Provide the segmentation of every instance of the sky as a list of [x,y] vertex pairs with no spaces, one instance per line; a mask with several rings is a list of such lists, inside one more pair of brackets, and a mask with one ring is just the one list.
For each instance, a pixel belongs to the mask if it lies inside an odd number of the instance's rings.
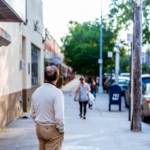
[[64,37],[68,32],[68,28],[67,26],[70,20],[76,21],[80,23],[89,21],[93,21],[97,18],[100,18],[101,14],[101,1],[102,3],[102,9],[103,15],[107,14],[109,10],[109,1],[111,0],[42,0],[43,4],[43,19],[45,28],[47,28],[52,36],[57,42],[60,45],[58,46],[62,46],[62,44],[60,40],[60,38]]

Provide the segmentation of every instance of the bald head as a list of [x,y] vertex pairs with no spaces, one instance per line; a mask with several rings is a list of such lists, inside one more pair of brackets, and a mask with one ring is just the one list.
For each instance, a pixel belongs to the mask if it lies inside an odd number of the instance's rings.
[[46,67],[45,72],[45,80],[51,83],[51,82],[55,81],[58,77],[59,75],[59,71],[57,67],[53,65],[51,66]]

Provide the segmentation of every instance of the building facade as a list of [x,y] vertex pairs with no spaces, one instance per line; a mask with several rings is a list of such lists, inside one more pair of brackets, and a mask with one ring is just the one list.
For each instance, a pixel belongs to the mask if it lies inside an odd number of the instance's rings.
[[0,47],[0,87],[0,128],[2,128],[12,121],[12,120],[18,116],[23,112],[30,110],[31,96],[34,90],[43,83],[44,57],[44,45],[43,38],[44,40],[43,31],[43,5],[41,0],[28,0],[26,4],[27,12],[27,18],[26,22],[0,22],[0,28],[7,32],[11,37],[11,41],[9,45]]
[[64,85],[72,79],[74,78],[74,76],[72,68],[68,66],[64,63],[64,55],[61,51],[61,49],[56,41],[52,36],[48,30],[46,28],[45,30],[45,41],[44,52],[45,68],[48,65],[53,65],[57,66],[60,72],[60,78],[57,83],[57,87],[61,88]]

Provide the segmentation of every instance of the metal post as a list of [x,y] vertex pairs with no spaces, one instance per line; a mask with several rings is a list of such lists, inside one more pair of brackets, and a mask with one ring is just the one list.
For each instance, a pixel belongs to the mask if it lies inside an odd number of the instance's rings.
[[148,74],[150,74],[150,66],[149,63],[150,65],[149,56],[150,53],[149,46],[150,35],[150,33],[149,35],[148,38],[149,36],[148,43]]
[[115,44],[116,50],[116,54],[115,67],[115,78],[116,84],[118,84],[118,80],[119,70],[119,61],[120,57],[119,59],[120,55],[119,46],[118,44]]
[[130,86],[129,90],[130,96],[129,109],[129,121],[131,121],[132,113],[130,112],[134,111],[132,109],[132,105],[131,107],[132,102],[130,101],[133,101],[132,96],[133,98],[131,91],[132,93],[131,89],[133,88],[132,85],[132,66],[133,62],[132,59],[133,61],[132,55],[133,57],[132,50],[132,41],[131,44],[131,48],[130,61],[130,85],[128,86]]
[[112,57],[111,59],[111,82],[112,80]]
[[103,93],[102,80],[102,62],[103,64],[102,57],[102,45],[103,47],[102,43],[103,45],[102,40],[102,0],[101,1],[101,13],[100,26],[100,62],[99,75],[99,93]]
[[132,41],[131,48],[131,78],[130,83],[131,81],[130,86],[131,86],[130,91],[130,122],[131,120],[130,128],[132,131],[132,123],[133,111],[133,107],[134,95],[133,91],[134,89],[133,85],[134,85],[133,79],[134,81],[133,67],[133,62],[134,64],[133,59],[133,53],[134,55],[133,50],[133,43]]

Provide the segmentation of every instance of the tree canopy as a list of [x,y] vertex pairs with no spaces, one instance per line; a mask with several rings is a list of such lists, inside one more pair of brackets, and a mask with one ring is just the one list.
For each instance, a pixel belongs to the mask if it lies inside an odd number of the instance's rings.
[[[70,66],[78,73],[86,75],[98,76],[99,74],[99,66],[98,61],[99,57],[100,45],[100,24],[98,19],[96,19],[96,20],[92,22],[92,21],[81,23],[83,24],[74,21],[70,21],[69,24],[68,29],[69,27],[69,32],[66,36],[62,38],[63,45],[62,47],[65,57],[65,63]],[[107,21],[103,19],[103,72],[110,72],[109,70],[110,68],[111,62],[107,55],[108,51],[113,51],[114,53],[114,45],[116,41],[120,28],[111,26],[112,23]],[[125,49],[121,47],[121,55],[125,55]],[[114,65],[114,56],[113,54],[112,62]]]
[[[111,19],[115,24],[121,28],[127,29],[133,24],[133,20],[134,0],[111,0],[110,8],[109,19]],[[150,26],[150,2],[149,0],[145,0],[143,4],[143,24],[142,22],[143,30],[143,44],[147,44],[145,43],[150,42],[150,32],[149,34]]]

